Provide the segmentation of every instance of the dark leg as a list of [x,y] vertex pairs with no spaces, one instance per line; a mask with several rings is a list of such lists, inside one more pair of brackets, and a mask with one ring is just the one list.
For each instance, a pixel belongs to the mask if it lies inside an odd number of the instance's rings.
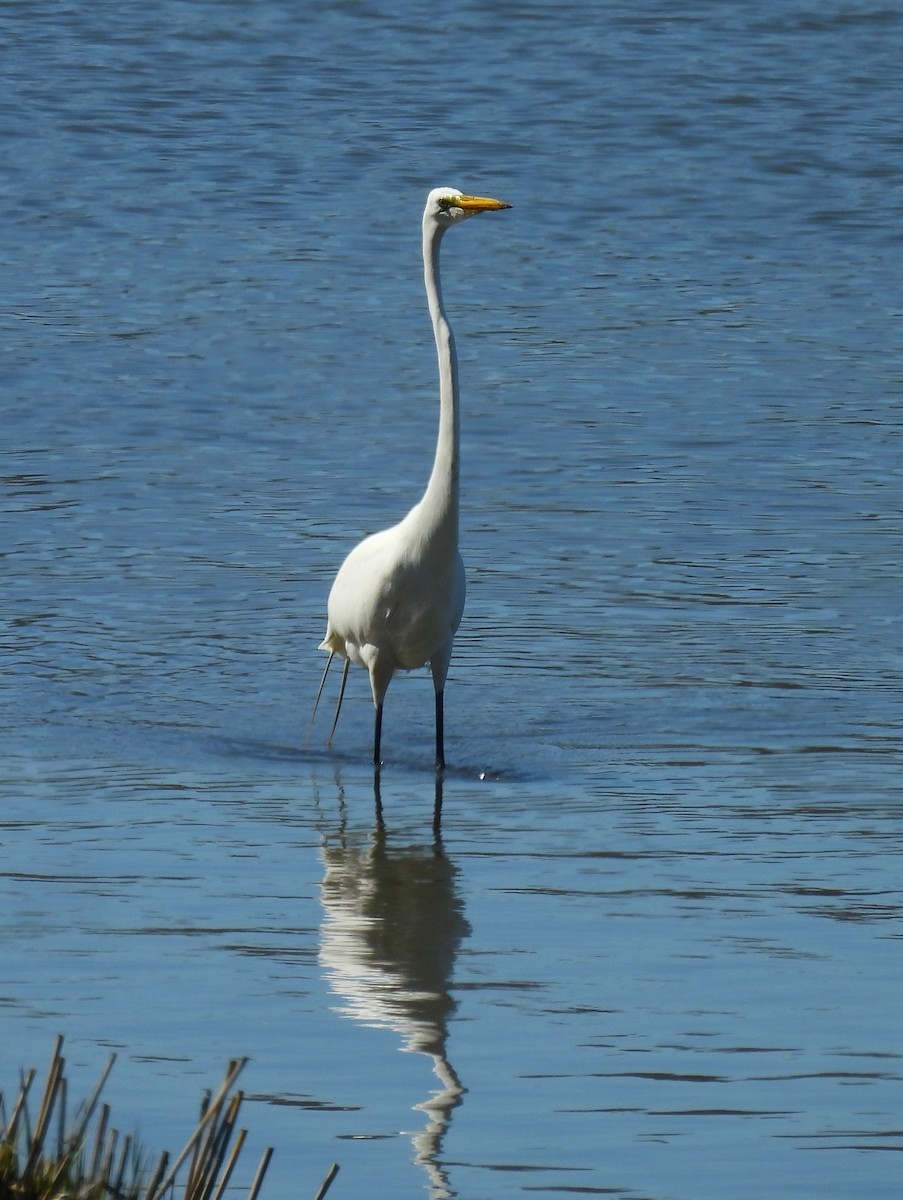
[[436,769],[441,770],[445,769],[444,746],[444,693],[436,690],[435,697],[436,754]]
[[433,832],[437,849],[441,849],[441,820],[443,797],[443,777],[441,772],[437,772],[435,780],[435,791],[433,821]]
[[376,765],[374,771],[374,787],[375,815],[376,829],[381,833],[384,829],[383,812],[381,799],[380,766]]
[[381,765],[380,754],[381,733],[383,709],[382,702],[376,708],[374,738],[374,755],[373,760],[374,764],[377,768]]

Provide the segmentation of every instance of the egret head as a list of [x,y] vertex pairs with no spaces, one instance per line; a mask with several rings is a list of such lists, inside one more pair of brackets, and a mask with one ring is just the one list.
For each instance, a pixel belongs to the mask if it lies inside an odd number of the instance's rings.
[[451,187],[440,187],[431,191],[428,197],[424,214],[424,222],[431,221],[443,229],[448,228],[480,212],[495,211],[510,208],[511,204],[495,199],[469,195]]

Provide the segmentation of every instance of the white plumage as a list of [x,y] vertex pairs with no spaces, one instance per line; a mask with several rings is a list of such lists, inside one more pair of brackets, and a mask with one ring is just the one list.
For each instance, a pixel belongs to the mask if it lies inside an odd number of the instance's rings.
[[454,638],[461,619],[465,597],[465,572],[458,548],[459,479],[459,422],[457,364],[453,335],[442,302],[439,272],[439,247],[445,231],[474,214],[511,207],[502,201],[466,195],[453,188],[437,188],[429,193],[423,216],[423,253],[425,285],[437,348],[440,391],[439,431],[433,468],[423,497],[399,524],[367,537],[350,552],[339,570],[328,597],[326,634],[319,648],[330,652],[317,700],[318,704],[333,655],[345,660],[333,731],[338,720],[349,662],[359,663],[368,670],[375,709],[374,763],[379,766],[383,701],[395,670],[411,670],[429,662],[436,696],[436,769],[444,768],[443,694]]

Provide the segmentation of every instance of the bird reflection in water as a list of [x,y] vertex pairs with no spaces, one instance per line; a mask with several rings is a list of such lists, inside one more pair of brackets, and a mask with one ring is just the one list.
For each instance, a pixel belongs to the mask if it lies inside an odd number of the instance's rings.
[[413,1136],[416,1162],[427,1170],[432,1200],[452,1195],[441,1161],[441,1144],[453,1112],[465,1091],[447,1055],[448,1023],[456,1005],[449,992],[458,946],[470,931],[456,887],[456,870],[443,850],[439,830],[442,796],[442,778],[435,779],[434,839],[430,844],[393,846],[383,823],[379,771],[374,774],[376,826],[365,842],[348,833],[343,821],[335,835],[325,838],[321,853],[326,867],[321,896],[325,914],[321,929],[320,958],[329,986],[343,1000],[339,1012],[365,1025],[391,1028],[402,1036],[404,1048],[430,1057],[438,1085],[416,1109],[427,1114],[427,1127]]

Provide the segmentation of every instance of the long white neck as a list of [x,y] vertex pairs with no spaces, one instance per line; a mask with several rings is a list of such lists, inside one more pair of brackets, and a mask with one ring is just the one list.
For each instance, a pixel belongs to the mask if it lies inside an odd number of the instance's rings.
[[427,488],[419,507],[421,515],[433,534],[452,552],[457,549],[459,492],[459,424],[457,362],[454,338],[442,302],[439,267],[439,249],[444,230],[433,222],[425,220],[423,230],[424,279],[437,350],[439,378],[439,424],[435,458]]

